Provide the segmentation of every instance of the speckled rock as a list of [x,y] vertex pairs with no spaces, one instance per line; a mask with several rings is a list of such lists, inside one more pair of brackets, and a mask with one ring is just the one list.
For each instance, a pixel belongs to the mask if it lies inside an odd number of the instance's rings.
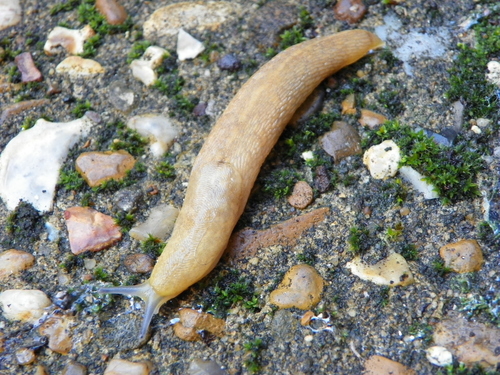
[[14,290],[6,290],[0,293],[0,303],[2,306],[4,318],[11,320],[18,320],[30,323],[35,323],[44,314],[44,309],[51,305],[51,302],[45,293],[39,290],[26,290],[16,289]]
[[136,98],[133,90],[128,87],[126,83],[119,81],[114,81],[109,87],[108,96],[108,100],[113,106],[115,108],[125,113],[129,113],[134,107]]
[[416,372],[400,363],[378,355],[373,355],[365,361],[365,370],[362,375],[416,375]]
[[27,252],[14,249],[11,249],[0,253],[0,280],[5,280],[11,275],[16,274],[23,270],[30,268],[34,264],[35,258],[33,255]]
[[165,49],[157,46],[151,46],[146,49],[143,55],[140,59],[133,60],[130,64],[130,68],[134,77],[142,82],[147,86],[150,86],[154,84],[158,77],[158,76],[155,70],[163,62],[164,58],[168,53]]
[[320,143],[323,149],[334,158],[335,162],[337,163],[344,158],[361,153],[362,152],[361,145],[361,140],[357,130],[345,122],[341,121],[335,121],[330,131],[324,134],[320,139]]
[[177,337],[187,341],[197,341],[203,339],[199,331],[207,331],[215,335],[220,336],[224,332],[225,326],[225,321],[217,318],[210,314],[197,311],[192,309],[184,308],[179,311],[179,315],[180,321],[174,325],[173,329]]
[[362,0],[338,0],[334,8],[334,14],[337,19],[343,21],[347,21],[350,25],[358,22],[362,19],[365,14],[367,9]]
[[105,72],[105,69],[96,61],[89,59],[85,59],[79,56],[70,56],[57,65],[56,72],[60,74],[67,74],[71,77],[76,78],[81,77],[88,78],[98,74],[101,74]]
[[99,152],[95,151],[81,153],[76,160],[75,165],[76,169],[85,180],[90,187],[100,186],[107,181],[112,180],[119,181],[126,177],[128,172],[134,167],[135,163],[134,157],[124,150],[120,150],[116,151],[111,151]]
[[22,365],[26,365],[31,364],[36,360],[36,355],[34,351],[34,350],[27,348],[21,348],[15,351],[15,357],[18,364]]
[[116,0],[96,0],[95,4],[96,8],[101,14],[105,16],[107,22],[112,25],[118,25],[122,24],[126,21],[127,17],[127,13],[124,7]]
[[303,209],[312,203],[313,199],[313,190],[306,181],[298,181],[295,185],[291,196],[288,197],[288,203],[292,206],[296,208]]
[[94,31],[88,24],[81,29],[77,30],[57,26],[49,33],[48,38],[44,46],[44,52],[48,55],[53,55],[59,53],[61,50],[60,46],[68,53],[74,55],[80,54],[84,52],[83,46],[86,40],[95,35]]
[[292,267],[285,275],[278,288],[271,293],[270,298],[270,302],[281,308],[285,308],[296,307],[304,310],[312,308],[319,303],[323,289],[325,283],[323,279],[314,268],[306,264],[301,264]]
[[41,335],[47,336],[49,340],[48,347],[53,351],[60,354],[67,355],[73,347],[73,342],[70,333],[70,326],[75,323],[71,317],[64,315],[52,315],[38,328]]
[[73,254],[80,254],[89,251],[96,252],[104,249],[112,245],[120,240],[122,236],[119,226],[115,224],[114,219],[91,208],[87,207],[71,207],[64,212],[64,216],[68,230],[71,250]]
[[388,120],[385,116],[382,115],[366,109],[361,109],[361,115],[358,121],[361,125],[369,128],[370,129],[375,129],[377,128]]
[[137,254],[128,254],[124,261],[124,264],[130,272],[139,273],[146,273],[151,272],[153,268],[155,263],[153,259],[146,254],[135,253]]
[[13,26],[17,24],[21,21],[21,16],[22,10],[21,5],[19,0],[0,0],[0,30],[3,30],[9,27]]
[[397,253],[393,253],[386,258],[373,265],[367,265],[358,257],[345,265],[355,275],[359,277],[363,280],[367,280],[379,285],[393,286],[406,286],[411,284],[414,282],[414,278],[404,257]]
[[172,231],[179,212],[177,208],[167,204],[162,204],[151,209],[150,213],[146,221],[132,227],[129,233],[131,237],[141,241],[147,240],[150,235],[165,241]]
[[376,179],[386,179],[393,176],[397,173],[401,156],[399,146],[391,140],[386,140],[379,144],[371,147],[364,153],[363,162],[369,170],[372,177]]
[[27,52],[24,52],[15,57],[15,62],[18,68],[21,73],[21,79],[23,83],[39,81],[43,80],[42,74],[35,65],[31,53]]
[[149,375],[152,367],[149,362],[134,362],[126,360],[118,359],[112,359],[109,363],[104,372],[104,375]]
[[458,273],[463,273],[479,271],[481,269],[484,262],[483,256],[481,248],[476,240],[462,240],[457,242],[448,244],[440,248],[440,255],[445,263],[445,267],[447,267]]

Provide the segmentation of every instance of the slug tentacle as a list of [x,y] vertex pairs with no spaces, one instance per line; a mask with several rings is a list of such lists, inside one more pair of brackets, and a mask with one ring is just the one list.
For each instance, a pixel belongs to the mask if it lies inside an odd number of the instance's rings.
[[98,293],[105,293],[127,295],[140,297],[145,303],[145,309],[143,321],[139,335],[139,340],[143,340],[146,336],[148,329],[150,323],[154,314],[158,313],[159,308],[166,302],[176,296],[162,296],[155,292],[155,291],[151,286],[148,279],[147,281],[141,284],[132,286],[110,287],[106,287],[98,289]]

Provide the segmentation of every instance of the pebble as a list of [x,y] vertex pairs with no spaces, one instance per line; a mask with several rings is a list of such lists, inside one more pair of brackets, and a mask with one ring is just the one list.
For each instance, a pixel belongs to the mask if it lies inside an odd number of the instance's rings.
[[391,140],[387,140],[379,144],[371,147],[364,153],[363,162],[369,170],[372,177],[376,179],[386,179],[393,176],[397,173],[401,156],[399,146]]
[[411,184],[415,190],[422,194],[426,200],[439,198],[439,194],[435,191],[435,186],[423,180],[424,176],[417,171],[411,167],[407,166],[403,166],[399,168],[399,173],[403,178],[405,180]]
[[488,81],[494,85],[495,85],[500,88],[500,62],[498,61],[493,60],[489,62],[488,61],[487,67],[489,72],[486,75]]
[[22,11],[21,6],[19,0],[0,0],[0,31],[17,24],[21,21],[21,15]]
[[202,52],[203,52],[205,48],[202,42],[198,40],[181,28],[178,33],[177,43],[177,47],[176,52],[180,61],[184,61],[188,59],[193,59],[198,56]]
[[259,249],[278,244],[284,246],[288,246],[293,247],[304,232],[316,224],[323,221],[330,211],[328,207],[323,207],[275,225],[268,229],[260,230],[256,230],[249,228],[245,228],[232,234],[229,241],[224,257],[231,262],[248,259],[254,256]]
[[217,66],[222,70],[227,70],[232,72],[236,71],[240,69],[242,65],[240,60],[233,54],[226,54],[217,61]]
[[414,282],[414,278],[404,257],[397,253],[393,253],[386,258],[373,265],[364,264],[360,257],[356,257],[352,261],[347,263],[346,266],[355,275],[359,277],[363,280],[370,281],[376,284],[394,287],[395,286],[406,286],[411,284]]
[[56,72],[60,74],[67,74],[73,78],[83,77],[83,78],[92,76],[104,73],[105,69],[97,62],[93,60],[89,59],[85,59],[79,56],[70,56],[57,65]]
[[225,327],[225,321],[215,317],[210,314],[187,308],[183,308],[179,312],[180,321],[174,325],[173,329],[176,336],[186,341],[197,341],[202,340],[202,336],[200,335],[200,331],[207,331],[217,336],[221,336],[223,334]]
[[129,232],[130,236],[140,241],[146,240],[150,235],[163,241],[166,240],[172,231],[179,212],[177,208],[167,204],[161,204],[151,209],[150,213],[146,221],[133,227]]
[[442,134],[437,133],[427,129],[424,129],[424,131],[427,136],[432,138],[437,144],[442,145],[446,147],[450,147],[452,146],[457,135],[458,135],[456,131],[452,128],[445,128],[442,133]]
[[458,273],[465,273],[479,271],[482,267],[484,261],[481,247],[476,240],[462,240],[457,242],[448,244],[440,248],[440,255],[444,262],[445,267],[449,268]]
[[309,184],[305,181],[298,181],[294,186],[293,190],[292,195],[288,197],[288,203],[295,208],[304,209],[313,202],[313,191]]
[[113,105],[113,107],[125,113],[129,113],[134,106],[135,102],[135,95],[133,90],[129,88],[127,84],[123,82],[119,81],[115,81],[109,86],[108,97],[109,102]]
[[341,121],[335,121],[330,131],[324,134],[320,139],[320,144],[324,151],[333,157],[335,162],[337,163],[341,160],[349,156],[361,154],[362,150],[361,145],[361,139],[357,131],[351,126],[345,122]]
[[330,185],[330,176],[329,176],[327,168],[323,165],[316,167],[315,171],[314,180],[314,187],[319,193],[323,193],[327,191],[329,189]]
[[31,364],[36,360],[36,356],[34,350],[26,348],[21,348],[17,350],[16,349],[15,355],[17,363],[21,365],[26,365]]
[[69,328],[74,322],[74,320],[64,315],[53,315],[44,322],[39,328],[39,333],[44,336],[48,337],[49,340],[48,347],[53,351],[60,354],[67,355],[73,347],[73,343],[72,338],[69,333],[70,332]]
[[151,363],[147,362],[134,362],[126,360],[120,359],[112,359],[109,363],[104,372],[104,375],[149,375],[152,367]]
[[270,302],[276,305],[280,308],[287,308],[296,307],[300,309],[305,310],[312,308],[320,302],[324,284],[324,280],[314,268],[306,264],[301,264],[292,267],[285,275],[277,289],[270,293]]
[[27,52],[24,52],[15,57],[15,61],[16,65],[21,73],[21,80],[23,83],[39,81],[43,80],[42,74],[35,65],[31,53]]
[[76,255],[89,251],[96,252],[111,246],[120,240],[122,236],[119,226],[114,221],[112,217],[101,213],[89,207],[71,207],[64,212],[64,216],[68,230],[70,246],[72,253]]
[[153,259],[146,254],[136,253],[134,254],[130,254],[125,258],[124,263],[125,267],[131,272],[138,273],[146,273],[151,272],[153,268],[155,263]]
[[361,125],[369,128],[370,129],[375,129],[377,128],[388,120],[385,116],[382,115],[366,109],[361,109],[361,115],[358,121]]
[[166,49],[156,46],[149,46],[146,50],[141,58],[134,60],[130,63],[130,67],[132,71],[132,75],[137,79],[144,83],[147,86],[153,85],[158,78],[158,76],[155,69],[160,66],[163,61],[165,57],[169,55]]
[[381,356],[373,355],[366,360],[364,365],[365,369],[362,375],[416,375],[416,372],[400,363]]
[[136,188],[128,188],[124,189],[121,189],[116,192],[113,198],[114,205],[118,209],[125,212],[131,212],[136,208],[138,203],[142,200],[143,196],[142,191]]
[[126,177],[128,172],[134,167],[135,163],[134,157],[124,150],[120,150],[116,151],[109,151],[99,152],[95,151],[81,153],[76,160],[75,165],[76,169],[85,180],[90,187],[100,186],[107,181],[112,180],[119,181]]
[[355,94],[351,93],[342,101],[341,106],[342,107],[341,114],[354,115],[356,114],[355,103]]
[[94,31],[88,24],[81,29],[70,29],[63,27],[57,26],[49,33],[48,38],[44,46],[44,52],[48,55],[53,55],[59,53],[61,50],[60,46],[68,53],[72,55],[80,54],[84,52],[84,44],[86,40],[95,35]]
[[63,369],[61,373],[61,375],[87,375],[87,367],[75,361],[71,360],[70,360]]
[[81,138],[86,136],[94,123],[85,116],[79,119],[65,123],[52,123],[40,118],[31,129],[22,131],[8,143],[0,156],[0,195],[9,210],[14,210],[21,200],[31,203],[34,208],[40,211],[51,211],[53,204],[53,198],[59,177],[59,171],[69,151]]
[[356,23],[360,21],[366,13],[367,9],[362,0],[338,0],[334,8],[335,18],[342,21],[346,21],[350,24]]
[[196,358],[191,361],[188,370],[188,375],[226,375],[228,372],[224,371],[218,363],[212,360],[204,360],[200,358]]
[[96,0],[95,5],[96,9],[106,18],[107,23],[114,25],[119,25],[124,23],[128,17],[127,13],[125,9],[118,1],[114,0]]
[[207,115],[206,111],[208,104],[205,102],[199,102],[194,108],[192,113],[196,116],[203,116]]
[[141,135],[149,139],[151,143],[150,150],[154,157],[159,158],[163,156],[169,149],[175,140],[179,135],[179,129],[173,124],[171,119],[162,115],[154,114],[143,114],[145,115],[134,116],[127,121],[127,126],[132,129],[136,130]]
[[443,367],[453,364],[453,358],[452,354],[449,350],[442,346],[433,346],[426,349],[426,357],[429,362],[436,366]]
[[0,280],[5,280],[11,275],[18,273],[23,270],[31,268],[34,263],[35,259],[33,255],[27,252],[14,249],[11,249],[0,253]]
[[52,303],[45,293],[39,290],[26,290],[16,289],[14,290],[6,290],[0,293],[0,304],[2,305],[4,317],[9,320],[19,320],[23,322],[36,323],[43,314],[45,308],[49,307]]
[[49,104],[50,101],[47,99],[33,99],[11,104],[3,107],[2,113],[0,117],[0,126],[12,115],[14,115],[35,107],[44,105]]

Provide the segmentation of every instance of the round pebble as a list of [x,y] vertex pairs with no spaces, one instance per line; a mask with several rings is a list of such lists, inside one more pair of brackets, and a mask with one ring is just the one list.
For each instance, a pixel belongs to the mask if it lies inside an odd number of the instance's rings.
[[386,179],[393,176],[397,173],[399,164],[401,157],[399,148],[395,142],[391,140],[387,140],[379,144],[371,147],[364,153],[363,162],[369,170],[371,175],[374,179]]
[[154,260],[146,254],[135,253],[137,254],[131,254],[126,257],[124,261],[124,264],[130,272],[139,273],[147,273],[153,270],[154,264]]
[[10,320],[19,320],[25,322],[34,323],[44,314],[44,309],[51,305],[51,302],[45,293],[39,290],[23,290],[17,289],[15,290],[6,290],[0,294],[0,303],[3,309],[3,315]]
[[440,255],[444,262],[446,267],[451,268],[454,272],[463,273],[479,271],[481,269],[484,262],[483,256],[481,248],[476,240],[463,240],[446,245],[440,248]]
[[107,22],[112,25],[118,25],[122,24],[126,21],[127,17],[127,13],[124,7],[115,0],[96,0],[95,4],[96,8],[99,12],[105,16]]
[[367,9],[362,0],[338,0],[334,8],[334,14],[337,19],[342,21],[346,21],[350,24],[356,23],[360,21],[366,13]]
[[149,362],[135,362],[119,359],[112,359],[109,363],[104,372],[104,375],[149,375],[152,367]]
[[220,58],[217,62],[217,66],[222,70],[235,71],[240,69],[242,65],[241,66],[241,61],[233,54],[227,54]]
[[307,207],[308,205],[312,203],[313,199],[313,191],[307,182],[303,181],[298,181],[295,185],[291,196],[288,197],[289,204],[296,208],[303,209]]
[[33,265],[35,260],[34,256],[29,253],[15,249],[11,249],[0,253],[0,279],[5,279],[9,276],[17,273],[21,271],[29,268]]

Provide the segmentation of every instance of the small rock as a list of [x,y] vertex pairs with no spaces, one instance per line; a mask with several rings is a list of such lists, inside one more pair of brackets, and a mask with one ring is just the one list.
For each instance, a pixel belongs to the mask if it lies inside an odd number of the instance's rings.
[[312,203],[313,199],[313,191],[307,182],[303,181],[298,181],[295,185],[291,196],[288,197],[289,204],[296,208],[303,209],[307,207],[308,205]]
[[327,168],[323,165],[316,167],[315,171],[314,182],[314,186],[316,190],[320,193],[324,193],[325,192],[329,189],[330,185],[330,177],[328,173]]
[[415,375],[416,372],[400,363],[378,355],[373,355],[364,362],[365,370],[362,375]]
[[434,185],[424,181],[424,177],[417,171],[411,167],[405,166],[399,167],[399,172],[403,179],[410,183],[413,187],[416,190],[423,195],[426,200],[439,198],[439,196]]
[[315,317],[315,315],[313,311],[309,310],[301,317],[301,321],[300,322],[302,326],[308,326],[310,323],[313,317]]
[[118,1],[114,0],[96,0],[95,7],[101,14],[105,16],[107,23],[114,25],[118,25],[123,24],[126,20],[128,15],[125,9]]
[[321,146],[327,153],[333,157],[335,162],[337,163],[344,158],[361,153],[362,151],[360,143],[361,143],[360,136],[354,128],[345,122],[339,121],[335,121],[331,130],[323,135],[320,139]]
[[149,362],[133,362],[125,360],[119,359],[112,359],[109,363],[104,372],[104,375],[149,375],[152,367]]
[[397,173],[401,156],[399,147],[391,140],[386,140],[380,144],[370,147],[365,153],[362,160],[369,170],[372,177],[376,179],[386,179],[393,176]]
[[27,52],[24,52],[15,57],[15,62],[18,68],[21,73],[21,79],[23,83],[39,81],[43,80],[42,74],[37,68],[34,63],[31,53]]
[[128,87],[124,82],[118,81],[114,81],[109,87],[109,91],[108,98],[109,102],[113,105],[113,107],[125,113],[130,112],[134,106],[135,99],[135,95],[133,90]]
[[351,94],[347,95],[346,99],[343,100],[341,104],[342,110],[341,109],[341,114],[355,115],[356,114],[355,101],[355,96],[352,92]]
[[494,85],[495,85],[500,88],[500,62],[492,60],[493,61],[488,62],[487,66],[489,73],[486,74],[487,80]]
[[18,320],[30,323],[35,323],[43,314],[45,308],[49,307],[52,303],[45,293],[39,290],[6,290],[0,294],[0,303],[3,309],[3,314],[7,320]]
[[174,141],[179,135],[179,131],[169,118],[162,115],[150,114],[143,114],[145,115],[134,116],[127,121],[127,126],[132,129],[136,130],[139,134],[149,139],[151,143],[150,150],[154,157],[159,158],[163,156],[167,152]]
[[457,135],[457,132],[451,128],[447,128],[446,130],[445,128],[445,134],[440,134],[427,129],[424,129],[424,131],[427,136],[432,138],[437,144],[442,145],[447,147],[451,147],[453,144],[453,142]]
[[49,340],[48,347],[53,351],[60,354],[67,355],[73,347],[73,343],[72,338],[69,333],[69,327],[74,323],[72,318],[62,315],[53,315],[48,319],[38,328],[41,335],[47,336]]
[[2,125],[9,117],[17,114],[32,108],[40,106],[46,105],[51,102],[47,99],[34,99],[32,100],[28,100],[4,106],[2,113],[0,117],[0,125]]
[[210,314],[186,308],[184,308],[179,311],[180,321],[173,326],[174,333],[180,338],[186,341],[197,341],[203,339],[199,332],[202,331],[207,331],[218,336],[222,335],[225,328],[225,321],[221,319],[216,318]]
[[446,245],[440,248],[440,257],[444,260],[445,266],[459,273],[463,273],[479,271],[481,269],[484,262],[483,256],[481,248],[476,240],[463,240]]
[[281,308],[287,308],[296,307],[305,310],[309,309],[317,305],[321,299],[324,283],[323,279],[314,268],[306,264],[301,264],[292,267],[285,275],[278,288],[271,293],[270,298],[270,302]]
[[200,102],[195,106],[193,110],[193,114],[196,116],[203,116],[207,115],[206,111],[208,104],[205,102]]
[[66,27],[56,27],[49,33],[48,38],[44,46],[44,52],[48,55],[53,55],[59,52],[59,47],[63,47],[69,54],[76,55],[84,52],[84,44],[86,40],[95,35],[94,30],[88,25],[79,30],[64,28]]
[[176,52],[180,61],[184,61],[188,59],[193,59],[198,56],[202,52],[203,52],[205,48],[202,42],[199,41],[182,29],[179,29],[177,43],[177,48]]
[[485,128],[489,127],[492,122],[492,120],[484,118],[478,118],[476,121],[477,126],[481,128]]
[[188,375],[226,375],[228,372],[224,371],[218,363],[212,360],[204,360],[200,358],[194,358],[190,364],[188,370]]
[[87,375],[87,367],[75,361],[72,360],[71,359],[63,369],[61,373],[61,375]]
[[6,279],[11,275],[15,274],[23,270],[30,268],[34,263],[35,259],[33,255],[29,253],[19,250],[11,249],[0,253],[0,280]]
[[17,24],[21,21],[21,15],[22,11],[21,6],[19,0],[0,0],[0,31]]
[[100,186],[107,181],[112,180],[120,181],[127,176],[127,172],[131,170],[135,165],[135,161],[134,157],[124,150],[117,150],[119,151],[91,152],[85,152],[79,155],[75,163],[76,169],[85,180],[90,187]]
[[18,364],[22,365],[26,365],[31,364],[35,361],[36,357],[34,350],[26,348],[22,348],[17,350],[16,349],[15,356]]
[[441,367],[444,367],[453,364],[453,358],[452,354],[449,350],[444,347],[440,346],[432,346],[426,350],[426,357],[431,364]]
[[91,208],[87,207],[71,207],[65,211],[64,215],[69,235],[70,248],[73,254],[77,255],[89,251],[96,252],[109,247],[120,240],[122,236],[119,226],[115,224],[114,219]]
[[240,69],[242,65],[241,66],[241,61],[233,54],[227,54],[220,58],[217,62],[217,66],[222,70],[227,70],[233,72]]
[[93,60],[89,59],[85,59],[79,56],[70,56],[57,65],[56,72],[60,74],[67,74],[73,78],[84,77],[88,77],[104,73],[105,69],[97,62]]
[[361,116],[358,121],[361,125],[369,128],[370,129],[374,129],[381,125],[387,121],[386,117],[382,115],[366,109],[361,109]]
[[145,254],[135,253],[137,254],[131,254],[126,257],[123,263],[130,272],[139,273],[147,273],[152,271],[155,262],[152,258]]
[[113,198],[113,202],[117,209],[126,212],[131,212],[135,210],[138,204],[142,199],[142,195],[143,195],[142,191],[136,188],[129,188],[127,189],[121,189],[116,192]]
[[334,14],[337,19],[342,21],[346,21],[351,24],[357,23],[365,14],[367,9],[362,0],[338,0],[334,8]]
[[[49,375],[48,371],[44,365],[38,364],[35,368],[35,373],[34,371],[33,375]],[[85,373],[84,375],[86,375]]]
[[174,224],[179,212],[177,208],[167,204],[162,204],[152,209],[147,219],[144,223],[135,226],[129,231],[129,235],[133,238],[142,241],[146,240],[150,235],[165,241],[172,231],[174,226]]
[[155,69],[160,66],[166,56],[169,56],[168,52],[164,49],[160,47],[156,46],[149,46],[146,50],[141,58],[131,62],[130,67],[132,71],[132,75],[137,79],[144,83],[147,86],[154,84],[158,77]]
[[393,253],[386,258],[373,265],[365,265],[359,256],[349,262],[345,265],[355,275],[359,277],[363,280],[367,280],[379,285],[393,286],[406,286],[412,284],[414,281],[413,276],[404,257],[397,253]]

